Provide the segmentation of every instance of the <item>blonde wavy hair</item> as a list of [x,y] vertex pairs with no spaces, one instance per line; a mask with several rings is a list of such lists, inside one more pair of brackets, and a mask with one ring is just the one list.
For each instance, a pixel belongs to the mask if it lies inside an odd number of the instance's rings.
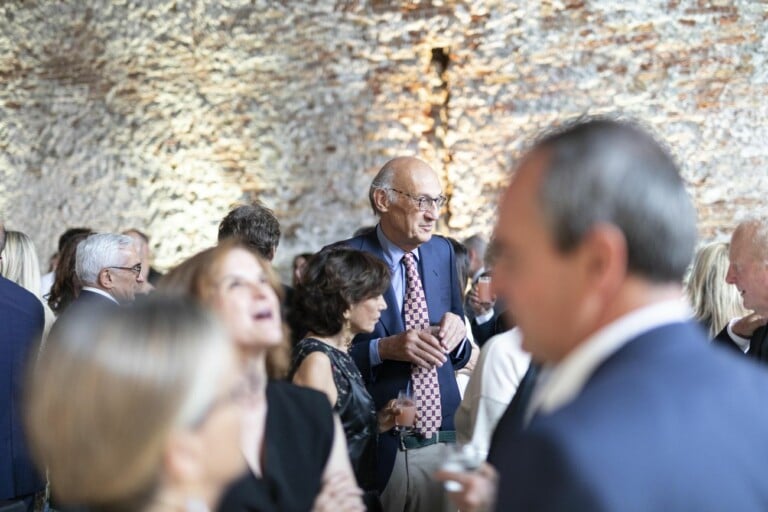
[[55,319],[53,312],[45,301],[40,297],[41,285],[41,276],[38,256],[33,242],[29,236],[22,232],[10,230],[6,232],[6,243],[2,259],[0,259],[0,275],[14,282],[29,291],[39,299],[43,307],[45,316],[45,334],[47,334]]
[[715,242],[701,247],[696,253],[685,289],[691,306],[694,312],[694,317],[706,327],[712,339],[727,325],[731,319],[743,316],[748,312],[742,307],[742,300],[735,285],[728,284],[725,280],[729,265],[729,244],[724,242]]
[[177,429],[192,429],[215,400],[216,387],[234,356],[226,334],[215,318],[192,301],[154,297],[129,309],[81,312],[73,317],[62,318],[53,330],[36,366],[29,369],[26,390],[26,427],[32,453],[39,467],[47,468],[53,493],[61,503],[83,505],[98,511],[138,511],[148,506],[163,485],[163,458],[168,438]]

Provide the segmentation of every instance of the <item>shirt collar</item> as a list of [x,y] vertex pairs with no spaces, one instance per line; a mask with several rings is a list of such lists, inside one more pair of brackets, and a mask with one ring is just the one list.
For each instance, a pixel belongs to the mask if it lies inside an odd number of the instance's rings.
[[567,404],[577,396],[598,366],[627,343],[641,334],[662,325],[687,321],[690,317],[691,313],[687,305],[680,298],[660,302],[638,309],[617,319],[594,333],[556,365],[546,368],[537,383],[525,419],[530,419],[535,412],[549,413]]
[[[376,229],[376,234],[383,251],[384,258],[390,269],[394,269],[399,266],[406,251],[404,251],[393,242],[389,240],[383,232],[383,231],[379,223]],[[411,252],[415,256],[417,263],[419,260],[419,252],[418,248]]]
[[109,299],[115,303],[119,305],[119,303],[113,296],[101,289],[95,287],[87,286],[83,286],[82,290],[87,291],[101,295]]

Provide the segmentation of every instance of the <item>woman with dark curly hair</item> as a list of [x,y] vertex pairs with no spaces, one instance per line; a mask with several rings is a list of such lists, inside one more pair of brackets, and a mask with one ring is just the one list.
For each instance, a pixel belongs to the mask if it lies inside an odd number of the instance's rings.
[[290,376],[294,383],[314,388],[325,393],[341,419],[345,431],[350,458],[358,483],[365,492],[365,500],[369,510],[379,510],[378,496],[375,490],[375,450],[377,432],[393,427],[394,417],[399,411],[390,403],[377,418],[373,400],[366,388],[361,374],[347,350],[356,334],[372,332],[386,304],[382,295],[390,284],[389,268],[377,258],[367,253],[343,247],[333,247],[316,254],[308,261],[301,279],[296,287],[292,312],[308,330],[306,337],[296,346]]

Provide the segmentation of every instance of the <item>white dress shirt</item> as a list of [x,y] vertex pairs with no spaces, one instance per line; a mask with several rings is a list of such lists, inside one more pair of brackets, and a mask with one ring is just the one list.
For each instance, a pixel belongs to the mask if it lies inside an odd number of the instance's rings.
[[590,377],[598,366],[627,343],[641,334],[657,327],[668,324],[687,321],[691,315],[690,309],[679,298],[661,302],[638,309],[621,317],[600,329],[573,350],[556,365],[544,367],[537,380],[525,418],[527,424],[535,413],[550,413],[569,403],[578,395]]

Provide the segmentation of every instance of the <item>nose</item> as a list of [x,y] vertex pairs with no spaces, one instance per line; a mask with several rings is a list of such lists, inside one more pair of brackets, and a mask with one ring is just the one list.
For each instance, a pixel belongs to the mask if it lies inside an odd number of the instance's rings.
[[733,265],[729,265],[728,270],[725,279],[726,283],[731,284],[736,284],[736,272],[734,269]]
[[254,282],[249,283],[249,286],[252,296],[256,298],[260,298],[264,297],[267,291],[271,286],[268,282],[259,280]]
[[385,310],[387,309],[387,305],[385,300],[382,295],[379,295],[377,301],[377,305],[380,311]]
[[428,203],[427,209],[423,212],[426,218],[430,220],[436,220],[440,217],[440,212],[434,200],[433,200]]

